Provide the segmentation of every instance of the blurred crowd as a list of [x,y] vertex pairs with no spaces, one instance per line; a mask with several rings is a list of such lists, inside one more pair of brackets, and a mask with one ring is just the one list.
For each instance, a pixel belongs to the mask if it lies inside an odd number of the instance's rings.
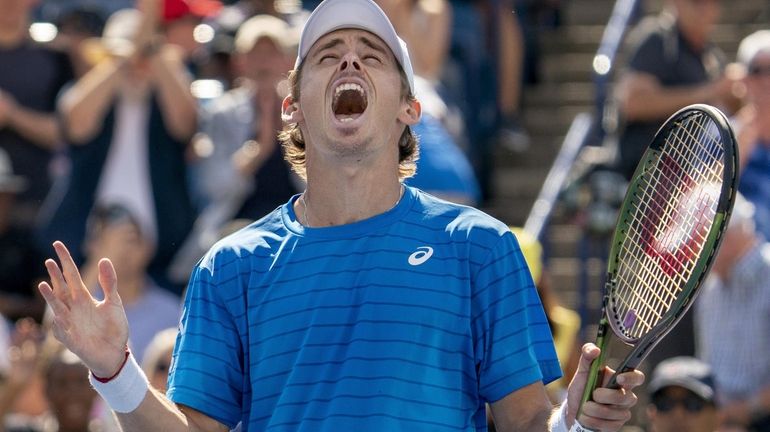
[[[107,256],[115,265],[130,327],[130,346],[155,386],[164,389],[185,285],[193,265],[215,241],[264,215],[304,189],[303,181],[288,167],[276,134],[283,126],[279,108],[286,93],[286,72],[294,66],[300,26],[319,0],[0,0],[0,205],[0,427],[0,431],[116,431],[116,424],[87,382],[85,366],[48,336],[44,303],[35,286],[45,277],[44,259],[52,255],[51,242],[62,239],[73,254],[94,297],[101,296],[96,280],[98,260]],[[697,102],[716,104],[732,117],[741,148],[742,172],[739,207],[700,303],[673,349],[662,348],[653,366],[675,356],[691,356],[669,367],[668,380],[654,378],[650,385],[649,430],[667,432],[666,418],[681,431],[769,431],[770,407],[770,267],[770,31],[761,31],[746,37],[732,60],[710,40],[724,4],[718,0],[665,0],[663,13],[643,20],[628,38],[628,62],[617,79],[616,96],[622,122],[615,171],[628,178],[655,129],[678,108]],[[423,117],[413,130],[421,137],[417,174],[406,182],[450,201],[480,206],[493,195],[494,148],[524,152],[531,142],[521,120],[522,87],[540,81],[538,39],[542,28],[560,26],[563,6],[559,0],[377,0],[410,50]],[[549,316],[563,368],[570,377],[578,351],[580,319],[557,301],[538,240],[517,231]],[[746,330],[744,322],[753,321],[749,345],[730,344]],[[548,388],[559,401],[566,382]]]

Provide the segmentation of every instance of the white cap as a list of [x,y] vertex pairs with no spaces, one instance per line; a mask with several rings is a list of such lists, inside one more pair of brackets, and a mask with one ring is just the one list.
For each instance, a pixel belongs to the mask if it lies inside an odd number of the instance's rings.
[[757,55],[764,52],[770,54],[770,30],[759,30],[745,37],[741,42],[738,49],[736,58],[738,62],[742,63],[743,65],[748,66],[753,62]]
[[264,37],[271,39],[276,45],[287,53],[296,49],[297,43],[296,33],[287,22],[275,16],[262,14],[251,17],[240,25],[235,36],[234,45],[235,51],[241,53],[248,53],[260,39]]
[[386,43],[403,69],[409,82],[411,92],[414,93],[414,75],[406,44],[396,33],[389,19],[379,6],[371,0],[323,0],[310,15],[304,26],[300,40],[295,68],[299,67],[312,46],[323,36],[331,32],[341,29],[360,29],[373,33]]

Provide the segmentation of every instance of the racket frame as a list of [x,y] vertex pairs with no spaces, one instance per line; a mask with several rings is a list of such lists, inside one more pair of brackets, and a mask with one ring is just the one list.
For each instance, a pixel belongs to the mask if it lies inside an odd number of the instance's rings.
[[[669,333],[691,307],[699,288],[709,271],[719,247],[735,200],[738,174],[738,152],[735,137],[727,119],[722,112],[711,106],[703,104],[694,104],[681,109],[671,116],[658,131],[642,158],[635,171],[618,215],[618,221],[612,238],[607,267],[607,273],[602,302],[601,318],[598,327],[596,345],[601,349],[601,353],[592,363],[581,403],[578,410],[579,415],[584,403],[590,400],[593,392],[602,380],[607,348],[610,336],[609,329],[622,341],[633,348],[620,364],[608,383],[608,388],[618,388],[617,375],[637,368],[651,350]],[[656,324],[641,337],[636,340],[625,337],[615,324],[620,317],[611,317],[611,295],[617,285],[616,276],[619,260],[619,252],[628,230],[629,220],[626,216],[632,208],[632,197],[639,187],[644,173],[652,164],[656,163],[669,131],[691,115],[707,115],[716,123],[724,145],[724,180],[722,184],[713,223],[704,243],[703,250],[709,252],[698,257],[692,273],[698,276],[689,279],[675,301]]]

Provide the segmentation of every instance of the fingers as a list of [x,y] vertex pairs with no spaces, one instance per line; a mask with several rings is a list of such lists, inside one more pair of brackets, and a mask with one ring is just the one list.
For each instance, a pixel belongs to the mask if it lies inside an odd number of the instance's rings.
[[118,304],[122,304],[120,297],[117,291],[117,276],[113,265],[109,259],[103,257],[98,264],[98,280],[104,294],[106,302],[110,302]]
[[69,309],[68,305],[58,298],[54,293],[54,289],[46,282],[42,282],[38,285],[38,289],[51,309],[56,317],[60,316],[64,316],[69,313]]
[[55,297],[69,309],[70,297],[69,288],[57,263],[51,259],[45,260],[45,266],[51,280],[51,285],[47,285],[52,291],[52,295]]
[[[57,240],[53,245],[61,264],[62,273],[66,282],[65,287],[69,292],[69,294],[73,300],[77,300],[80,297],[83,284],[80,274],[69,252],[63,243]],[[59,289],[55,284],[54,288]]]
[[600,350],[595,344],[591,343],[587,343],[582,346],[581,355],[576,373],[577,374],[583,373],[587,375],[591,367],[591,363],[600,355]]

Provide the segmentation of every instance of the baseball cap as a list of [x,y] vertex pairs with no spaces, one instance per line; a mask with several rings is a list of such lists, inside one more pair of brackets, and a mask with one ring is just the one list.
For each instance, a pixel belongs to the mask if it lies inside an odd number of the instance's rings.
[[656,393],[666,387],[675,386],[681,387],[691,391],[705,400],[709,401],[713,401],[715,396],[714,381],[710,366],[697,358],[681,356],[668,359],[660,363],[653,372],[648,389],[651,395]]
[[745,37],[741,42],[738,49],[736,57],[737,61],[746,66],[748,66],[753,62],[757,55],[764,52],[770,54],[770,30],[759,30]]
[[234,45],[235,51],[241,53],[249,52],[261,38],[266,37],[272,40],[277,46],[282,48],[287,51],[296,48],[297,42],[296,32],[286,21],[271,15],[262,14],[252,17],[242,23],[235,36]]
[[169,22],[190,15],[201,18],[206,18],[214,16],[221,10],[223,6],[221,2],[216,0],[164,0],[163,5],[163,22]]
[[397,34],[388,17],[373,0],[323,0],[311,14],[305,24],[300,39],[295,67],[298,68],[316,41],[328,33],[341,29],[358,29],[367,31],[376,35],[388,46],[403,69],[409,82],[411,92],[414,93],[414,75],[406,44]]

